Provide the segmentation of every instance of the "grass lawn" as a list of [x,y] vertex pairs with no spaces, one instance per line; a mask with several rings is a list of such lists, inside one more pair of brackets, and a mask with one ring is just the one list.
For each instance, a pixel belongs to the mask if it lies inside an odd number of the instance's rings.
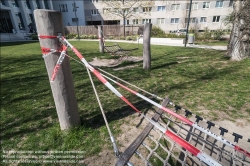
[[215,46],[227,46],[228,45],[228,41],[226,40],[222,40],[216,41],[218,40],[214,40],[210,41],[195,41],[195,44],[200,45]]
[[[99,154],[104,148],[112,149],[102,116],[97,103],[85,68],[75,61],[71,61],[71,65],[80,115],[82,123],[81,126],[66,133],[60,131],[58,120],[52,95],[47,74],[41,53],[39,42],[24,42],[22,43],[1,43],[1,119],[0,123],[1,129],[1,144],[3,150],[26,150],[39,151],[59,150],[63,151],[74,150],[84,151],[85,158]],[[246,60],[239,62],[230,61],[229,59],[224,57],[225,52],[221,51],[179,47],[157,46],[152,45],[151,49],[152,55],[152,68],[149,72],[142,69],[142,62],[137,63],[138,65],[133,68],[115,71],[111,68],[102,68],[119,77],[148,91],[163,97],[169,96],[173,102],[182,106],[187,109],[211,120],[219,120],[228,119],[232,121],[239,119],[243,119],[250,122],[250,105],[249,101],[250,95],[250,79],[249,75],[250,65],[250,60]],[[121,119],[135,113],[132,109],[125,104],[96,79],[94,79],[102,104],[113,133],[115,137],[120,134],[121,130],[119,126],[125,122]],[[74,41],[70,42],[86,57],[87,61],[91,61],[93,57],[106,58],[111,58],[106,54],[102,54],[98,52],[98,42],[81,42]],[[119,88],[117,89],[142,111],[152,106]],[[133,52],[133,55],[142,56],[142,47],[140,44],[140,49]],[[137,45],[130,45],[118,43],[124,47],[137,47]],[[132,65],[125,62],[119,66]],[[76,57],[70,50],[69,55]]]

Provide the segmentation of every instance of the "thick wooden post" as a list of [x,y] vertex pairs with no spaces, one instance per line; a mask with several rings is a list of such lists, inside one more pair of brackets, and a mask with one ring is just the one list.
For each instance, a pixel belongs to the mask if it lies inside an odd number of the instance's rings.
[[104,40],[103,36],[104,38],[103,31],[103,26],[98,26],[98,31],[99,45],[99,49],[102,54],[104,51]]
[[151,68],[151,55],[150,40],[152,25],[151,23],[147,23],[144,25],[143,36],[143,69],[146,69],[147,70]]
[[[60,124],[61,130],[69,129],[80,124],[80,120],[74,87],[73,82],[71,69],[68,56],[67,58],[66,56],[58,72],[54,81],[50,83],[55,104]],[[48,36],[58,36],[58,32],[64,35],[64,31],[61,13],[57,11],[42,9],[38,9],[34,11],[34,15],[38,34]],[[60,53],[52,53],[52,54],[44,58],[45,63],[49,78],[50,80],[54,68],[57,61],[59,57]],[[40,39],[40,46],[47,48],[55,49],[59,50],[61,47],[59,39]]]

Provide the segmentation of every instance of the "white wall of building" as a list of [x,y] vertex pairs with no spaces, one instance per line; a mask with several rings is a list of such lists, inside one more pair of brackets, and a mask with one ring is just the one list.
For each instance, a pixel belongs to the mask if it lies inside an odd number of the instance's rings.
[[[52,0],[15,0],[4,0],[4,4],[1,3],[1,11],[8,11],[11,21],[14,31],[18,33],[24,33],[29,32],[29,27],[27,26],[31,23],[35,24],[34,20],[34,16],[33,11],[36,9],[48,9],[53,10],[53,7]],[[22,24],[20,24],[20,19],[16,16],[19,15],[20,15],[22,19],[21,19]],[[17,3],[18,3],[18,5],[14,4]],[[28,3],[29,5],[26,4]]]
[[78,25],[80,26],[84,26],[86,25],[85,18],[84,5],[84,1],[82,0],[83,1],[78,0],[74,1],[68,0],[55,0],[57,1],[53,1],[54,10],[61,11],[63,18],[63,24],[66,26],[76,26],[77,24],[77,22],[73,19],[76,18],[75,13],[73,10],[73,5],[71,5],[75,2],[77,9],[76,13],[78,20]]

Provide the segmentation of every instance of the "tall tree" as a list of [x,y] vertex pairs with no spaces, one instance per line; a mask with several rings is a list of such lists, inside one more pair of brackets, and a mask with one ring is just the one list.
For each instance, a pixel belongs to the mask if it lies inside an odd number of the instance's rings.
[[125,37],[125,26],[126,22],[125,21],[133,18],[134,19],[140,19],[145,15],[146,15],[150,14],[154,1],[148,0],[125,0],[103,0],[104,5],[105,3],[104,11],[104,15],[106,15],[106,17],[112,17],[114,16],[120,19],[122,19],[123,23],[123,34]]
[[230,37],[229,44],[228,42],[227,56],[231,57],[231,60],[236,60],[238,61],[246,58],[250,58],[250,9],[250,0],[235,0],[234,3],[233,8],[234,8],[232,17],[233,21],[233,26]]

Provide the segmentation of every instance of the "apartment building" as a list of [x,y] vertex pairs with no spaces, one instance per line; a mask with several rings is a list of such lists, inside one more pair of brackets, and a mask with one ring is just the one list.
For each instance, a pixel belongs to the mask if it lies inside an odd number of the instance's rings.
[[74,1],[68,0],[69,1],[63,0],[54,0],[53,3],[54,10],[60,11],[62,13],[63,19],[63,25],[68,26],[75,26],[79,25],[80,26],[85,26],[86,24],[85,17],[85,13],[84,2],[87,0],[78,0]]
[[52,0],[1,0],[0,3],[0,14],[1,12],[0,19],[0,32],[3,33],[22,33],[29,32],[30,28],[29,29],[29,25],[31,22],[35,26],[35,22],[33,12],[36,9],[53,9],[53,7]]
[[[101,25],[120,24],[133,25],[140,25],[148,22],[158,26],[166,32],[186,27],[188,18],[190,0],[163,0],[147,1],[152,3],[148,6],[137,6],[135,5],[127,9],[127,12],[131,11],[137,13],[128,17],[123,23],[123,19],[114,15],[107,14],[107,9],[114,8],[115,10],[115,5],[107,5],[107,0],[78,0],[74,1],[68,0],[0,0],[1,13],[0,18],[0,32],[3,33],[21,32],[21,33],[30,31],[28,26],[31,22],[35,25],[33,13],[34,9],[48,9],[60,11],[63,16],[63,22],[65,26],[70,26]],[[228,28],[223,23],[223,19],[233,10],[232,6],[233,0],[193,0],[191,10],[190,27],[199,30],[204,30],[206,27],[211,30],[215,30],[220,28],[224,29]],[[119,0],[113,3],[120,3]]]
[[[170,31],[175,30],[186,27],[187,25],[189,9],[190,4],[190,0],[167,0],[149,1],[154,2],[151,6],[147,7],[139,6],[138,7],[134,6],[127,10],[133,10],[133,12],[137,12],[139,16],[127,18],[124,23],[121,18],[114,16],[109,16],[105,13],[105,9],[114,6],[107,6],[107,3],[104,3],[100,0],[85,0],[85,19],[87,25],[123,24],[130,25],[143,24],[147,22],[151,23],[158,26],[162,29],[166,31]],[[191,7],[190,24],[190,28],[196,29],[201,31],[207,28],[211,30],[215,30],[220,28],[224,29],[228,28],[224,25],[223,20],[228,14],[232,12],[233,8],[232,6],[233,2],[232,0],[193,0]]]

